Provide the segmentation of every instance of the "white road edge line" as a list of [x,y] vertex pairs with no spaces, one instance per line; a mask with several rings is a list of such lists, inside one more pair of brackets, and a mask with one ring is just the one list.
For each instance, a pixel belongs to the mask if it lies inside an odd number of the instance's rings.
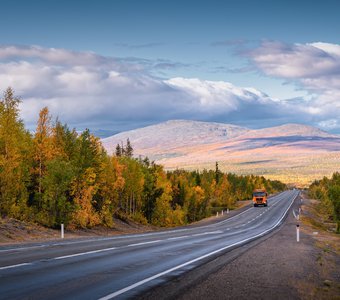
[[20,263],[22,264],[13,265],[2,267],[0,267],[0,270],[2,270],[14,268],[28,265],[32,265],[32,263]]
[[107,300],[112,299],[124,293],[144,284],[162,276],[184,267],[213,255],[223,251],[229,248],[239,245],[256,238],[264,235],[279,225],[285,216],[295,200],[298,194],[292,199],[291,203],[287,209],[277,223],[270,228],[266,230],[261,233],[254,236],[246,239],[225,247],[223,247],[207,254],[179,265],[157,274],[135,283],[122,289],[103,297],[99,298],[99,300]]

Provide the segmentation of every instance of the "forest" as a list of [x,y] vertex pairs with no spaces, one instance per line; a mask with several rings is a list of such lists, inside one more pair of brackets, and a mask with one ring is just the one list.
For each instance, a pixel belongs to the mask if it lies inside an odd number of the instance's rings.
[[80,133],[64,124],[58,118],[53,121],[47,106],[40,110],[35,132],[28,131],[20,117],[20,99],[14,95],[12,88],[7,88],[0,102],[0,216],[34,222],[52,228],[58,227],[63,222],[67,228],[89,228],[98,225],[114,228],[114,218],[130,219],[140,223],[168,227],[187,224],[209,216],[222,209],[233,209],[237,201],[250,199],[254,188],[266,188],[270,194],[284,190],[286,186],[281,182],[268,180],[261,176],[241,176],[220,172],[217,162],[215,170],[192,171],[181,170],[167,171],[161,166],[147,159],[135,158],[133,154],[133,145],[128,139],[124,145],[117,145],[116,152],[110,156],[102,146],[100,140],[87,129]]
[[309,188],[309,197],[320,200],[318,208],[323,214],[327,216],[329,220],[336,222],[336,232],[340,234],[340,173],[336,171],[331,178],[324,177],[322,180],[317,180],[312,183]]

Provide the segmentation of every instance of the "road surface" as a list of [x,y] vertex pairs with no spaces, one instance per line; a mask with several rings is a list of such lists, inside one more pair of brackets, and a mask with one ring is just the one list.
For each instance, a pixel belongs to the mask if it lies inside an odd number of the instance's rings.
[[127,299],[135,297],[160,283],[170,279],[236,247],[240,246],[264,235],[280,225],[293,202],[299,195],[299,191],[286,191],[269,199],[268,207],[249,207],[241,213],[229,218],[216,218],[215,222],[202,226],[192,226],[159,232],[90,239],[78,241],[66,241],[11,247],[0,247],[0,299]]

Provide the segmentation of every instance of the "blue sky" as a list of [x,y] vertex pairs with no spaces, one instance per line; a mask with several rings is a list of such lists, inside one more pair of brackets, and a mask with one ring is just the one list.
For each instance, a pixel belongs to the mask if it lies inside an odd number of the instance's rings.
[[0,37],[0,87],[2,91],[10,84],[22,99],[22,116],[27,126],[34,128],[39,109],[47,105],[53,114],[70,125],[81,129],[88,127],[93,130],[103,129],[111,131],[126,130],[171,119],[190,119],[231,123],[256,128],[295,122],[317,126],[328,131],[340,133],[340,70],[340,1],[321,1],[149,1],[145,0],[105,1],[13,1],[1,0]]

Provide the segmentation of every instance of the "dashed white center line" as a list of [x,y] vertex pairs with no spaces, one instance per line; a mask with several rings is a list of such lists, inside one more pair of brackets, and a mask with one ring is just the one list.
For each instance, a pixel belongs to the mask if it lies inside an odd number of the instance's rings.
[[111,247],[113,248],[108,248],[97,250],[90,251],[86,252],[78,253],[70,255],[62,256],[54,258],[52,259],[54,260],[58,260],[74,257],[86,255],[91,254],[98,253],[102,252],[109,251],[117,249],[116,247]]
[[166,239],[168,240],[175,240],[189,237],[189,235],[185,235],[187,236],[182,236],[170,238]]
[[144,245],[148,244],[152,244],[157,243],[163,241],[161,240],[154,240],[156,241],[151,241],[138,243],[132,244],[127,245],[126,247],[131,247]]
[[223,233],[223,232],[219,230],[220,231],[207,232],[190,235],[193,237],[196,236],[200,236],[214,234],[218,234]]

